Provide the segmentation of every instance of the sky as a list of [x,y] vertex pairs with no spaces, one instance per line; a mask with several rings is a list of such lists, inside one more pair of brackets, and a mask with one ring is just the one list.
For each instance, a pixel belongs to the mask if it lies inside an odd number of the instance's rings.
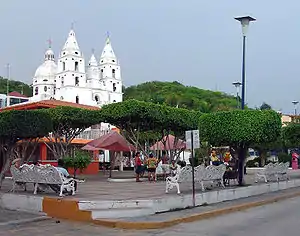
[[43,55],[47,47],[47,40],[51,37],[53,49],[57,56],[65,41],[73,22],[79,46],[88,61],[93,48],[98,59],[104,46],[106,34],[109,31],[114,51],[120,61],[124,85],[128,86],[152,80],[165,81],[175,81],[205,89],[222,91],[234,95],[236,91],[231,82],[241,81],[242,36],[240,23],[234,20],[234,17],[248,15],[255,17],[257,21],[250,25],[247,37],[246,54],[246,102],[252,107],[259,106],[264,102],[285,113],[293,113],[293,100],[300,100],[300,27],[299,20],[300,4],[299,0],[253,0],[249,1],[239,0],[226,1],[222,0],[122,0],[50,0],[10,0],[0,2],[0,67],[0,75],[6,76],[6,64],[11,63],[11,79],[31,83],[36,69],[43,61]]

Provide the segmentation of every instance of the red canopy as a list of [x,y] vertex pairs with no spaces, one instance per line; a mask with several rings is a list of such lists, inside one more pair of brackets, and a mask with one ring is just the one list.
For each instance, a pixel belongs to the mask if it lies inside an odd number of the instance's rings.
[[93,140],[85,145],[82,149],[86,150],[90,150],[90,151],[103,149],[113,151],[119,152],[120,151],[134,151],[135,149],[133,145],[129,144],[129,142],[121,135],[117,132],[116,131],[112,131],[109,133],[104,135],[97,139]]
[[[175,140],[178,142],[174,143],[175,139],[175,136],[171,135],[167,135],[169,136],[165,136],[161,141],[157,142],[151,147],[150,146],[150,150],[170,150],[185,149],[186,147],[186,143],[182,140],[181,139]],[[163,144],[165,143],[166,145]]]

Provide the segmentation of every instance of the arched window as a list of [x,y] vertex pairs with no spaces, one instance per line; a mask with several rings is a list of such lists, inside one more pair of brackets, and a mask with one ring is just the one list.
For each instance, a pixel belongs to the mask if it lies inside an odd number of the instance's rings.
[[79,86],[79,77],[75,77],[75,86]]
[[113,92],[117,91],[116,90],[116,83],[113,83]]
[[98,95],[95,95],[95,100],[98,104],[99,100],[100,100]]
[[64,61],[63,63],[63,71],[67,70],[66,69],[66,66]]
[[64,78],[61,78],[61,85],[64,86]]
[[76,96],[76,103],[79,104],[79,96]]
[[78,71],[78,67],[79,63],[77,62],[75,62],[75,71]]
[[112,69],[112,77],[115,78],[115,69]]
[[47,92],[47,86],[44,86],[44,92]]
[[38,95],[38,87],[35,87],[35,95]]

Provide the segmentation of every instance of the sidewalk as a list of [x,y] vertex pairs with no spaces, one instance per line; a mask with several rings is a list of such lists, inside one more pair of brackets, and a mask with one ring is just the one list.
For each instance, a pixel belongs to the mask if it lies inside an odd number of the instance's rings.
[[299,197],[300,195],[300,187],[274,192],[246,198],[238,199],[233,201],[229,201],[205,206],[201,206],[189,209],[163,213],[147,216],[135,218],[126,218],[115,220],[114,219],[110,220],[109,219],[103,220],[95,220],[95,224],[106,226],[113,228],[130,229],[140,230],[151,229],[156,229],[170,227],[178,224],[197,221],[211,218],[220,216],[226,214],[232,213],[238,211],[244,211],[251,208],[265,205],[270,204],[290,198]]

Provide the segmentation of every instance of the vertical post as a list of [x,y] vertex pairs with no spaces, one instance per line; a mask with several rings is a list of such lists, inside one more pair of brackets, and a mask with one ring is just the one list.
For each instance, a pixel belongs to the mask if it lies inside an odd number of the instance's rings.
[[245,47],[246,47],[245,43],[246,45],[246,37],[247,36],[243,35],[243,47],[242,64],[242,96],[241,105],[241,109],[244,110],[245,102],[245,56],[246,52]]
[[192,195],[193,203],[193,207],[195,207],[195,186],[194,171],[195,160],[194,159],[194,152],[193,137],[193,131],[191,131],[191,151],[192,159],[191,157],[192,163]]
[[237,108],[238,110],[240,106],[239,103],[240,103],[239,99],[239,95],[238,86],[237,89]]

